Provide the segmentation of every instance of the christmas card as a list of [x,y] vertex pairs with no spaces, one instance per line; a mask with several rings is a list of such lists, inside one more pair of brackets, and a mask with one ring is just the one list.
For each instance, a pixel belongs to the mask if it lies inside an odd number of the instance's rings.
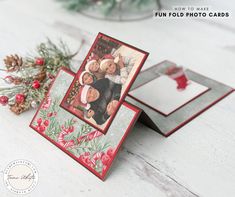
[[181,66],[177,66],[174,62],[164,61],[147,69],[140,73],[132,87],[126,100],[144,111],[139,119],[145,124],[159,132],[165,136],[168,136],[216,103],[228,95],[233,92],[233,88],[218,82]]
[[68,111],[87,123],[94,128],[105,134],[108,130],[113,121],[129,90],[145,61],[148,55],[148,53],[108,36],[103,34],[99,33],[94,42],[88,54],[87,55],[61,103],[61,107]]
[[41,104],[30,125],[31,129],[32,128],[40,134],[89,170],[98,177],[103,180],[109,169],[120,147],[139,116],[140,110],[130,104],[123,102],[109,129],[109,132],[105,135],[93,127],[92,127],[84,121],[76,117],[59,106],[69,86],[74,78],[75,74],[65,69],[60,70],[47,95]]

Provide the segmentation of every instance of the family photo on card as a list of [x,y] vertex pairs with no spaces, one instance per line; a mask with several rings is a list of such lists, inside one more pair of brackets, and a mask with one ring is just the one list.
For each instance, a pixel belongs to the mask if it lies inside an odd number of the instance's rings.
[[85,121],[95,128],[99,129],[102,132],[106,133],[117,111],[135,79],[147,57],[148,53],[100,33],[97,37],[70,87],[63,100],[61,106],[79,118]]

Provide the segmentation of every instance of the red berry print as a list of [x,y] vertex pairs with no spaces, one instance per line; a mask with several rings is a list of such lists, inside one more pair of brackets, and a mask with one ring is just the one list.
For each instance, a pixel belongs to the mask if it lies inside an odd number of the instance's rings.
[[48,121],[50,120],[45,120],[43,124],[47,127],[48,127],[50,122]]

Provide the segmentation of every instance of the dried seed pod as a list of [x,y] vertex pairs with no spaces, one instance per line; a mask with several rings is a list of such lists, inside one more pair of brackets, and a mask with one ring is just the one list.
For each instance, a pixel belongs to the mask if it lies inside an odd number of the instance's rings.
[[26,103],[16,103],[10,106],[10,110],[17,115],[21,114],[22,113],[28,109],[26,105],[24,104]]
[[39,80],[37,81],[41,82],[47,77],[46,73],[47,72],[43,70],[32,78],[35,80]]
[[10,72],[17,71],[22,67],[23,63],[23,62],[22,58],[15,54],[15,55],[6,56],[6,58],[4,60],[5,65],[9,73]]

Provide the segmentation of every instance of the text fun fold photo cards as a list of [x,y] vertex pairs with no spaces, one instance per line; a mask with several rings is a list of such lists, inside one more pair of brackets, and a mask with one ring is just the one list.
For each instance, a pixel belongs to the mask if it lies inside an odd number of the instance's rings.
[[63,99],[60,106],[77,117],[103,133],[106,134],[124,100],[148,56],[148,53],[144,51],[125,43],[106,35],[99,33],[75,77]]

